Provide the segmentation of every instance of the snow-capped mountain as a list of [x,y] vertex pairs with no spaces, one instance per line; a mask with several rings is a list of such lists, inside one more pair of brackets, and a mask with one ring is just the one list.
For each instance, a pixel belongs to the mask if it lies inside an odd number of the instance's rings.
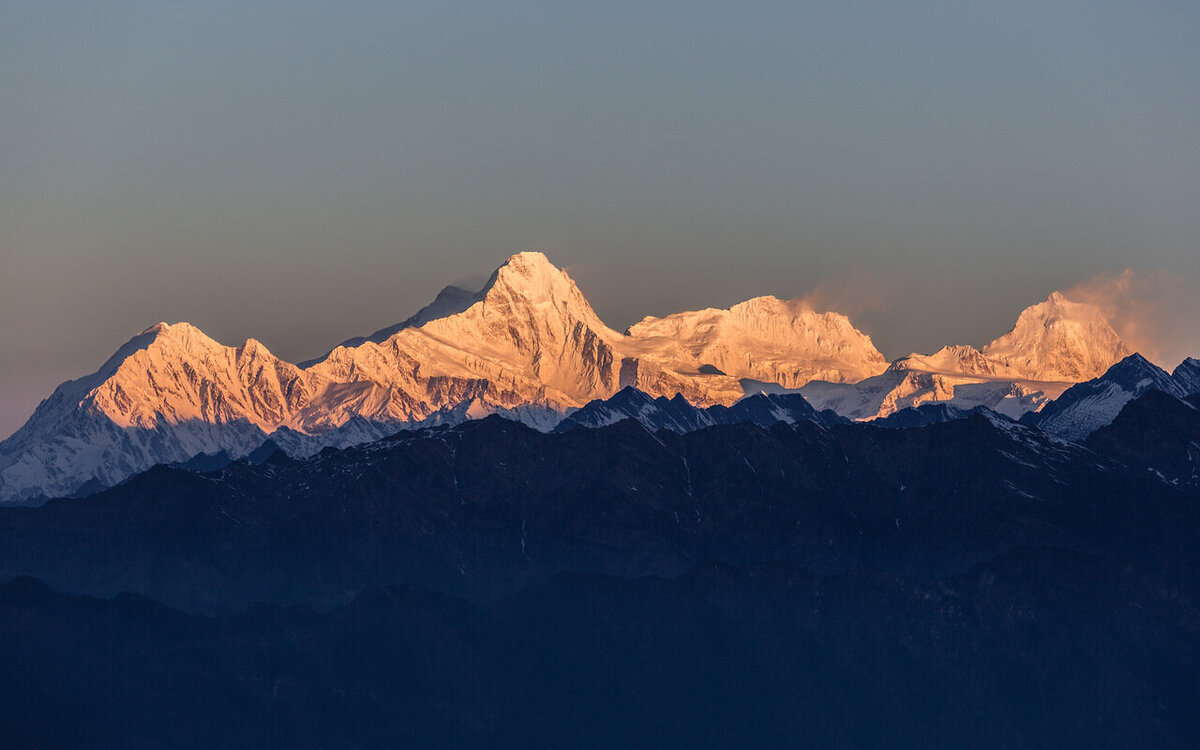
[[1127,403],[1151,390],[1158,390],[1181,399],[1188,394],[1187,376],[1191,371],[1182,365],[1177,370],[1181,375],[1180,381],[1139,354],[1132,354],[1111,367],[1099,377],[1073,386],[1038,413],[1026,415],[1022,420],[1061,438],[1074,441],[1082,440],[1103,426],[1111,424]]
[[654,358],[666,356],[670,362],[687,362],[694,367],[781,385],[788,388],[797,388],[810,381],[855,382],[884,371],[888,363],[866,334],[856,330],[846,316],[831,312],[816,312],[800,301],[786,301],[764,295],[725,309],[711,309],[673,314],[663,318],[647,317],[627,330],[627,336],[649,350]]
[[914,353],[894,361],[884,373],[850,384],[813,381],[799,389],[817,409],[832,409],[845,416],[860,420],[880,419],[902,409],[929,403],[948,403],[965,410],[983,406],[1014,419],[1030,411],[1037,411],[1077,382],[1098,376],[1129,352],[1097,306],[1067,300],[1061,293],[1055,291],[1044,301],[1024,309],[1012,330],[979,350],[969,346],[947,346],[930,355]]
[[970,346],[948,346],[931,355],[912,354],[895,360],[884,373],[853,384],[841,384],[813,381],[799,390],[817,409],[830,409],[851,419],[864,420],[880,419],[901,410],[936,403],[948,404],[963,410],[985,407],[1015,420],[1028,411],[1036,411],[1071,386],[1070,382],[1046,382],[1025,379],[1011,367],[988,357]]
[[1020,315],[1013,329],[984,347],[981,354],[1018,374],[1021,378],[1036,381],[1079,382],[1100,376],[1112,365],[1131,354],[1099,308],[1093,305],[1071,301],[1057,291],[1050,294],[1045,301],[1026,308]]
[[[653,396],[681,396],[696,406],[732,405],[747,394],[741,379],[769,379],[789,386],[815,375],[846,382],[881,369],[883,359],[867,337],[837,314],[813,314],[770,297],[754,300],[729,310],[682,314],[713,321],[714,336],[699,344],[707,324],[695,324],[692,339],[681,342],[646,320],[624,335],[603,324],[572,279],[536,251],[512,255],[476,293],[447,287],[433,303],[402,323],[344,343],[318,359],[298,365],[283,361],[252,338],[237,348],[222,345],[187,323],[155,325],[134,337],[93,375],[61,385],[20,430],[0,445],[0,500],[71,493],[84,484],[108,486],[157,463],[177,463],[202,453],[243,456],[273,433],[284,448],[306,455],[326,445],[344,446],[375,439],[406,426],[450,423],[497,413],[549,430],[568,412],[631,385]],[[763,353],[740,360],[733,352],[741,345]]]
[[297,368],[274,357],[253,339],[236,348],[222,346],[185,322],[171,326],[160,323],[135,336],[92,375],[62,384],[37,409],[29,421],[0,445],[0,499],[9,500],[40,494],[68,494],[87,482],[106,487],[156,463],[182,462],[199,453],[217,453],[223,450],[238,456],[253,450],[279,422],[312,400],[311,384]]
[[[948,403],[961,410],[982,406],[1013,418],[1042,407],[1077,381],[1103,371],[1126,350],[1097,309],[1055,295],[1023,311],[1012,331],[979,350],[966,346],[948,346],[931,355],[912,354],[888,364],[868,337],[837,312],[817,312],[802,303],[761,296],[726,309],[709,309],[644,319],[621,334],[604,324],[572,279],[539,252],[521,252],[510,257],[477,292],[447,286],[432,303],[399,324],[344,342],[317,359],[296,365],[280,359],[253,338],[236,347],[222,345],[187,323],[153,325],[133,338],[92,375],[65,383],[40,405],[28,423],[0,445],[0,501],[71,493],[82,487],[107,487],[155,464],[184,462],[199,454],[244,456],[270,436],[291,455],[310,455],[329,445],[343,447],[377,439],[403,428],[457,423],[495,413],[549,431],[572,411],[631,386],[653,398],[680,398],[713,421],[722,408],[766,411],[751,421],[773,420],[781,405],[743,398],[748,394],[799,390],[808,405],[853,419],[871,419],[928,403]],[[1180,367],[1188,377],[1200,382],[1200,365],[1191,360]],[[798,418],[784,407],[785,419]]]

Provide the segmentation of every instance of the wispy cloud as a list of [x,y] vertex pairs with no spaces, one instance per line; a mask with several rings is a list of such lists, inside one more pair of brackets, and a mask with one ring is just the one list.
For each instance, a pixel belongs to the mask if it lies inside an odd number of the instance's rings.
[[1095,305],[1104,312],[1110,323],[1129,347],[1166,368],[1172,368],[1188,356],[1200,356],[1200,286],[1177,274],[1165,271],[1141,271],[1126,269],[1120,272],[1102,273],[1062,291],[1066,298]]
[[859,269],[838,274],[825,279],[798,299],[801,304],[817,312],[838,312],[855,319],[864,314],[884,311],[893,303],[896,292],[895,288],[870,271]]

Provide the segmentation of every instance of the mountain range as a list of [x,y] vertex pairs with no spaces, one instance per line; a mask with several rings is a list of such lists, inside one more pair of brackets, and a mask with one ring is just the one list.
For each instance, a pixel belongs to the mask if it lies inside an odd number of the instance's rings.
[[889,364],[869,338],[840,313],[815,311],[801,302],[758,297],[725,309],[709,309],[644,319],[620,333],[603,323],[572,279],[537,251],[510,256],[477,292],[449,286],[431,304],[399,324],[343,342],[319,358],[295,365],[279,358],[253,338],[236,347],[222,345],[188,323],[156,324],[131,339],[93,374],[60,385],[19,430],[0,444],[0,502],[64,495],[110,486],[156,464],[184,462],[204,453],[244,457],[270,438],[294,456],[310,455],[326,446],[344,447],[381,438],[400,429],[449,424],[496,413],[547,431],[590,402],[612,398],[628,386],[655,398],[681,398],[697,408],[732,407],[747,396],[797,390],[816,412],[832,412],[855,421],[877,418],[928,402],[945,402],[966,410],[980,405],[1015,419],[1040,409],[1075,383],[1097,377],[1130,353],[1097,308],[1054,295],[1022,312],[1013,330],[984,347],[949,346],[931,355],[910,354]]

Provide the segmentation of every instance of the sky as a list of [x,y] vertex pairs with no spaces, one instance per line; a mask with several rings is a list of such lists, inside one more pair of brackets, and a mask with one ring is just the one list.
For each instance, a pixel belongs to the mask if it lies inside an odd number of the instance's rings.
[[[734,303],[759,294],[813,298],[852,316],[889,358],[953,343],[983,344],[1008,330],[1021,309],[1056,290],[1117,280],[1156,297],[1153,279],[1166,279],[1185,309],[1200,277],[1200,9],[1196,2],[798,2],[336,2],[211,0],[81,3],[0,0],[0,436],[10,434],[59,382],[91,372],[128,338],[155,322],[187,320],[229,345],[253,336],[293,362],[407,317],[449,283],[478,282],[515,250],[538,248],[570,273],[607,323],[619,330],[644,316]],[[1179,336],[1192,331],[1173,307],[1164,313]]]

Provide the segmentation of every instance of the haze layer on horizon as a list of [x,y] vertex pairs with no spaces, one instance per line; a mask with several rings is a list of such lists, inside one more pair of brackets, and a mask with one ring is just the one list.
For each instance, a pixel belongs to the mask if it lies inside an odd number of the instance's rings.
[[572,274],[605,321],[619,329],[645,315],[729,304],[760,294],[813,297],[853,317],[889,358],[955,343],[981,344],[1006,331],[1021,308],[1082,280],[1131,266],[1200,281],[1200,86],[1200,8],[1191,3],[865,3],[651,4],[219,2],[5,3],[0,12],[0,437],[9,435],[59,382],[91,372],[128,337],[155,321],[189,320],[226,344],[253,336],[293,362],[407,317],[447,283],[476,284],[515,249],[540,248]]

